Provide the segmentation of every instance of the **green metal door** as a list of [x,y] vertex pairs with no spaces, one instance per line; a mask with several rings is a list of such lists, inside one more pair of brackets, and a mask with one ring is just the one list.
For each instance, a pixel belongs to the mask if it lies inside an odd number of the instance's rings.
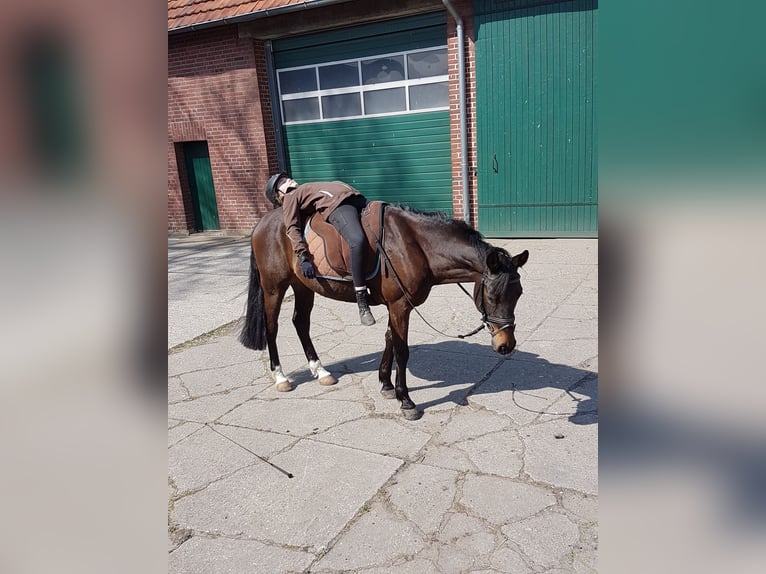
[[[446,11],[432,13],[277,40],[273,44],[274,61],[283,105],[283,131],[288,171],[298,182],[313,181],[342,180],[357,188],[370,199],[405,204],[416,209],[440,211],[452,215],[452,182],[446,24]],[[324,73],[340,68],[353,69],[351,80],[328,94],[327,99],[338,97],[359,98],[359,108],[346,118],[330,119],[324,116]],[[314,117],[292,122],[286,111],[286,105],[314,101]],[[365,67],[381,62],[381,77],[390,69],[392,76],[387,80],[375,75],[369,82],[365,77]],[[288,87],[284,80],[295,72],[312,85],[299,90]],[[370,114],[368,97],[390,95],[382,109]],[[418,90],[428,91],[427,103],[416,105]],[[413,57],[420,63],[417,69],[411,67]],[[394,74],[397,65],[401,65],[401,77]],[[296,99],[295,92],[305,90],[305,94]]]
[[183,144],[183,149],[193,208],[196,228],[198,231],[209,230],[216,230],[220,228],[217,206],[207,143],[203,141],[187,142]]
[[597,233],[597,199],[596,50],[597,0],[576,0],[565,2],[537,0],[475,0],[476,58],[477,80],[478,228],[489,237],[595,237]]

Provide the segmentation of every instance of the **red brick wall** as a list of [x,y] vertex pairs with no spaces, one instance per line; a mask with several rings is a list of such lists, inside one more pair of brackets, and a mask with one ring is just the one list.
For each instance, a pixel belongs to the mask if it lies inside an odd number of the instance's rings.
[[235,25],[214,29],[169,36],[168,57],[168,232],[194,231],[194,223],[183,161],[180,142],[206,140],[208,145],[221,230],[248,232],[265,212],[272,208],[261,193],[270,173],[277,170],[277,158],[266,72],[265,55],[262,42],[238,38]]
[[[238,38],[235,25],[169,36],[168,63],[168,231],[194,231],[194,222],[182,156],[179,142],[206,140],[209,147],[221,229],[248,232],[265,212],[272,208],[261,193],[266,180],[278,169],[275,138],[268,88],[265,56],[262,41]],[[469,164],[469,204],[471,225],[477,226],[475,75],[474,33],[472,0],[454,0],[453,4],[463,19],[466,48],[467,83],[466,87]],[[463,218],[462,172],[460,138],[458,50],[455,21],[447,14],[447,32],[449,56],[453,207],[454,217]]]
[[[469,167],[468,184],[469,209],[471,225],[476,229],[478,216],[477,195],[476,122],[475,95],[476,88],[473,13],[473,0],[453,0],[452,4],[462,19],[465,43],[467,126],[468,163]],[[450,128],[452,159],[453,211],[455,218],[463,218],[462,165],[460,123],[459,90],[459,58],[456,23],[447,11],[447,29],[449,68]]]

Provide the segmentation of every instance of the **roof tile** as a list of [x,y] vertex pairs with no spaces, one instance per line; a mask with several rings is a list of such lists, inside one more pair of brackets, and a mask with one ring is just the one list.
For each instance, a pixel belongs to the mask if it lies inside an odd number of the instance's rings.
[[290,5],[307,3],[306,0],[168,0],[168,31],[191,25],[203,23],[246,14],[255,13]]

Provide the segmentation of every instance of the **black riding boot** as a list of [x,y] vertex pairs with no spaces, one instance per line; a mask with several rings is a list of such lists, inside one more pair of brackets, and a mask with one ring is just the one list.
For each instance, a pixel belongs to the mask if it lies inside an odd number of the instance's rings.
[[360,318],[362,325],[369,326],[374,325],[376,322],[371,312],[367,302],[367,295],[366,291],[360,291],[356,291],[356,295]]

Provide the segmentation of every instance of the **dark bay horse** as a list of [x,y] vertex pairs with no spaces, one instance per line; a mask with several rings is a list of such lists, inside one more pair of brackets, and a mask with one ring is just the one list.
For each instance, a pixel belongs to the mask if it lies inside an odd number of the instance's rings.
[[[387,206],[384,218],[385,236],[384,245],[386,270],[381,271],[368,283],[371,304],[387,306],[389,317],[384,351],[378,368],[383,397],[399,399],[404,418],[415,421],[422,415],[409,396],[406,381],[406,368],[409,356],[408,341],[409,318],[414,306],[424,303],[434,285],[463,282],[474,282],[474,302],[490,335],[493,350],[505,356],[516,346],[514,310],[522,291],[518,269],[527,262],[529,254],[526,250],[515,256],[484,241],[480,233],[461,221],[446,218],[442,215],[421,213],[401,207]],[[283,224],[282,209],[278,208],[268,213],[257,225],[252,234],[249,288],[245,321],[239,340],[245,347],[259,351],[268,347],[272,374],[278,391],[292,391],[292,385],[282,371],[276,343],[280,308],[287,288],[292,287],[294,294],[294,310],[292,319],[313,376],[322,384],[335,384],[335,379],[322,366],[309,335],[311,314],[316,294],[342,301],[355,302],[352,282],[304,278]],[[397,366],[395,386],[390,382],[394,359]]]

